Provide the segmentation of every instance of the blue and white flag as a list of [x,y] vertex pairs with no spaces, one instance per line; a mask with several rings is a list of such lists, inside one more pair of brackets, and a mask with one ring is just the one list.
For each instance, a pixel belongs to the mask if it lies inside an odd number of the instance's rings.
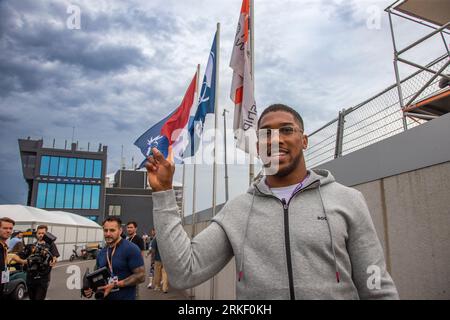
[[[183,132],[189,123],[191,111],[194,104],[196,104],[197,78],[197,71],[191,82],[179,107],[165,118],[150,128],[136,140],[134,144],[138,147],[146,158],[152,154],[152,148],[155,147],[163,154],[165,158],[178,164],[178,159],[182,157],[183,152],[187,145],[187,139],[183,139]],[[139,167],[140,170],[145,164],[146,160],[145,158]]]
[[194,156],[200,145],[206,114],[215,112],[215,101],[216,71],[216,42],[217,32],[216,34],[211,49],[207,66],[205,72],[199,97],[197,110],[194,117],[190,122],[189,126],[190,144],[186,149],[184,154],[184,158]]

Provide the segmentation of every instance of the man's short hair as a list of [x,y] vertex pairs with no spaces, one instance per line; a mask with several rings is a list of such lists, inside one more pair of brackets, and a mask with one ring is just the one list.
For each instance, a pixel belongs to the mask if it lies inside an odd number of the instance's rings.
[[105,219],[102,224],[103,227],[106,222],[116,222],[118,224],[119,228],[122,226],[122,222],[120,218],[116,217],[110,217],[106,219]]
[[134,221],[129,221],[126,225],[126,226],[131,225],[133,225],[136,229],[137,227],[137,223]]
[[292,114],[301,127],[301,129],[304,129],[304,123],[302,118],[299,113],[292,108],[286,105],[282,104],[273,104],[266,108],[262,113],[259,118],[258,123],[258,129],[259,129],[261,121],[265,115],[272,112],[276,112],[280,111],[285,112]]
[[45,229],[46,233],[48,230],[48,226],[46,225],[39,225],[36,230]]
[[0,226],[1,226],[3,222],[8,223],[14,224],[13,225],[13,226],[15,225],[15,221],[10,218],[6,217],[2,217],[1,219],[0,217]]

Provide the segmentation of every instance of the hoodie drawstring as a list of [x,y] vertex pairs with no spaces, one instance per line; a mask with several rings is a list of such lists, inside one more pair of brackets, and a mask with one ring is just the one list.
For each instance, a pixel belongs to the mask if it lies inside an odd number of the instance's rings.
[[334,261],[335,266],[336,276],[337,283],[340,283],[340,274],[338,270],[336,254],[335,251],[334,240],[332,232],[331,226],[327,213],[324,203],[320,188],[320,184],[319,183],[318,190],[319,194],[322,205],[323,211],[324,212],[328,227],[330,237],[331,241],[331,245]]
[[239,283],[240,281],[243,277],[243,266],[244,258],[245,244],[247,236],[250,219],[252,210],[254,203],[256,189],[254,189],[253,192],[252,196],[252,200],[251,205],[249,210],[248,215],[246,226],[244,234],[243,242],[241,247],[242,249],[241,256],[241,260],[238,275],[238,279]]
[[[319,183],[318,189],[319,195],[321,202],[323,210],[327,223],[329,233],[331,242],[331,247],[333,255],[337,283],[340,283],[340,274],[338,268],[336,255],[335,250],[334,240],[331,226],[324,203],[323,198],[321,192],[320,185]],[[238,279],[239,283],[243,276],[243,266],[245,255],[245,246],[248,230],[249,224],[254,203],[256,188],[253,191],[251,205],[249,211],[246,225],[244,235],[242,246],[241,259],[238,274]]]

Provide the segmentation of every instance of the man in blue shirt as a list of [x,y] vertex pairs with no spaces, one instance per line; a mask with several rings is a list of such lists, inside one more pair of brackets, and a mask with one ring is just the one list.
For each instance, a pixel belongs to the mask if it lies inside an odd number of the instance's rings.
[[22,242],[23,244],[23,232],[19,231],[20,232],[16,232],[7,243],[8,247],[10,250],[10,251],[14,250],[14,248],[17,244]]
[[[103,228],[106,245],[98,254],[97,259],[96,268],[107,267],[111,275],[108,285],[98,288],[105,291],[105,300],[134,300],[136,295],[136,286],[145,281],[145,270],[144,263],[140,249],[134,244],[121,238],[122,231],[121,220],[116,217],[110,217],[104,221]],[[92,288],[84,291],[85,297],[90,298],[93,294]]]

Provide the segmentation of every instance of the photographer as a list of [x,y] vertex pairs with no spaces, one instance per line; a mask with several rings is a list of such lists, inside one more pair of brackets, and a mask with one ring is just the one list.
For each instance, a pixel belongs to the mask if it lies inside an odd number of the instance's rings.
[[29,296],[30,300],[45,300],[45,299],[50,281],[50,274],[53,266],[55,266],[58,257],[60,256],[54,241],[49,241],[45,236],[48,230],[48,227],[44,225],[37,226],[36,234],[37,242],[26,246],[24,250],[18,254],[19,257],[28,261],[27,276],[27,283]]
[[[109,272],[108,284],[100,287],[96,290],[96,298],[102,298],[108,300],[135,300],[136,292],[136,286],[145,281],[145,273],[144,262],[139,248],[129,241],[122,239],[121,234],[122,234],[121,219],[114,217],[110,217],[104,221],[103,228],[105,241],[107,245],[100,251],[97,257],[96,269],[107,268]],[[91,298],[94,293],[93,288],[83,288],[84,297]]]

